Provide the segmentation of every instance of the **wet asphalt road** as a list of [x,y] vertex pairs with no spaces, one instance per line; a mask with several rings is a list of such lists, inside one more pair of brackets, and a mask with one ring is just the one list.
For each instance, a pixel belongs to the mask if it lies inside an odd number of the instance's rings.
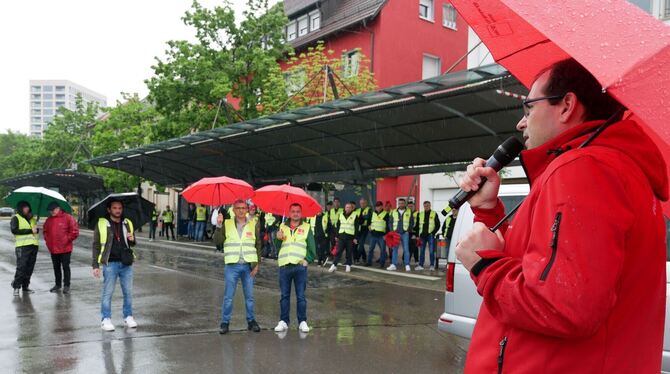
[[[117,328],[113,333],[103,333],[99,326],[100,281],[90,276],[90,233],[83,232],[77,241],[72,260],[72,293],[68,295],[48,293],[53,283],[53,271],[48,253],[42,242],[31,286],[36,294],[13,298],[10,284],[15,268],[13,244],[7,221],[0,221],[0,286],[0,332],[0,373],[127,373],[458,373],[462,371],[468,341],[437,331],[436,322],[444,304],[442,292],[359,279],[339,273],[331,274],[316,268],[310,268],[308,291],[308,321],[313,330],[307,335],[298,334],[294,320],[286,336],[280,336],[271,331],[279,316],[277,272],[275,263],[264,263],[255,286],[256,314],[263,331],[257,334],[246,331],[242,291],[238,286],[230,335],[219,336],[218,328],[223,291],[223,256],[197,250],[182,250],[139,242],[139,258],[134,267],[134,315],[140,326],[137,330],[124,330],[121,318],[122,295],[118,286],[113,299],[113,321]],[[295,318],[295,301],[292,297],[290,317]]]

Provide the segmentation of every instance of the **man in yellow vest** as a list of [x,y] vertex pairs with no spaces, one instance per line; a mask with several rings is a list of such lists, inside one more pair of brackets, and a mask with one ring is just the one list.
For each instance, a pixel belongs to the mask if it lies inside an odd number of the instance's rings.
[[[417,244],[417,232],[415,231],[415,227],[419,211],[416,208],[414,201],[409,201],[407,205],[410,212],[412,212],[413,223],[410,229],[410,238],[409,242],[410,252],[410,258],[414,258],[415,265],[419,263],[419,252]],[[409,265],[409,263],[406,264]]]
[[175,239],[174,228],[174,211],[171,210],[169,204],[164,211],[162,213],[163,220],[163,224],[165,229],[165,236],[167,240],[169,240],[170,234],[171,231],[173,241],[177,239]]
[[267,237],[267,240],[263,244],[263,257],[270,258],[277,258],[277,248],[275,243],[277,231],[281,222],[281,217],[277,215],[270,213],[264,213],[263,218],[263,223],[264,233],[263,237]]
[[337,229],[338,234],[337,241],[337,252],[334,258],[333,263],[329,269],[329,273],[336,271],[339,260],[341,258],[342,252],[346,250],[346,262],[345,271],[350,273],[352,262],[352,254],[354,247],[357,243],[357,237],[359,229],[359,222],[357,213],[355,211],[355,202],[351,201],[345,205],[344,211],[340,216],[338,220]]
[[320,213],[314,217],[311,217],[309,220],[316,244],[318,263],[320,267],[327,259],[330,249],[330,241],[329,239],[331,231],[331,226],[328,213],[329,209],[328,204],[326,211]]
[[155,208],[155,206],[152,210],[150,225],[149,237],[150,241],[154,241],[156,236],[156,231],[158,224],[158,214]]
[[261,246],[260,227],[258,220],[250,219],[248,215],[248,203],[243,200],[237,200],[233,205],[234,217],[224,220],[223,213],[219,214],[217,221],[217,227],[213,236],[214,244],[223,244],[225,268],[224,272],[225,282],[225,287],[220,328],[220,334],[225,334],[229,332],[229,326],[232,315],[234,297],[238,281],[241,281],[245,298],[247,329],[256,332],[260,332],[260,327],[255,319],[253,289],[254,279],[258,272],[259,266]]
[[195,212],[196,217],[195,234],[195,241],[202,242],[204,238],[204,234],[207,218],[207,208],[200,204],[197,204]]
[[96,278],[100,278],[102,265],[103,285],[101,307],[101,326],[104,331],[114,331],[115,328],[111,321],[111,302],[117,279],[120,283],[123,295],[123,318],[125,326],[129,328],[136,328],[137,324],[133,317],[132,306],[132,293],[134,253],[131,248],[135,243],[133,223],[128,219],[123,217],[123,202],[111,198],[107,203],[107,216],[99,218],[93,234],[92,249],[92,260],[93,274]]
[[430,271],[435,271],[435,265],[436,235],[439,231],[440,227],[440,222],[436,212],[431,210],[431,203],[428,201],[424,201],[423,206],[424,209],[417,215],[414,232],[417,233],[422,242],[419,250],[420,254],[418,264],[415,268],[416,271],[424,270],[425,252],[426,246],[429,246],[430,266]]
[[371,266],[373,261],[375,248],[379,245],[380,249],[379,263],[381,268],[384,268],[386,257],[386,244],[384,240],[384,236],[388,232],[389,220],[389,214],[384,209],[384,204],[380,201],[376,201],[375,208],[371,215],[369,231],[370,235],[369,247],[366,266]]
[[278,256],[279,274],[279,282],[281,294],[280,303],[280,320],[273,331],[281,333],[287,330],[289,324],[291,284],[293,284],[296,292],[297,310],[297,319],[299,323],[299,332],[308,333],[310,329],[307,323],[305,290],[307,282],[307,265],[315,259],[315,240],[309,223],[302,221],[302,208],[300,204],[292,204],[289,209],[289,222],[281,224],[277,233],[277,239],[281,241],[281,245]]
[[367,257],[365,249],[365,245],[367,242],[369,231],[370,222],[372,210],[368,205],[367,199],[361,198],[359,202],[360,206],[356,211],[358,215],[359,221],[359,228],[360,226],[359,234],[357,238],[358,243],[354,255],[354,260],[357,262],[361,261],[363,263],[367,263]]
[[[411,269],[409,265],[410,261],[409,239],[411,228],[413,225],[413,216],[411,211],[407,208],[405,198],[398,199],[398,208],[392,211],[391,216],[391,222],[392,226],[391,229],[400,235],[400,242],[403,247],[403,258],[405,266],[405,271],[409,272]],[[399,245],[393,248],[391,264],[386,270],[393,271],[397,270],[397,261]]]
[[29,286],[36,260],[38,249],[38,230],[36,220],[31,211],[31,207],[29,203],[25,201],[20,201],[17,205],[17,211],[10,221],[10,228],[12,233],[15,237],[15,252],[17,261],[15,275],[12,284],[14,296],[19,296],[19,290],[22,289],[24,294],[30,294],[35,292],[29,288]]
[[342,214],[344,210],[341,206],[340,198],[335,197],[332,202],[332,207],[328,211],[329,217],[331,224],[331,236],[330,234],[331,245],[330,243],[331,248],[334,246],[339,233],[337,228],[339,219]]

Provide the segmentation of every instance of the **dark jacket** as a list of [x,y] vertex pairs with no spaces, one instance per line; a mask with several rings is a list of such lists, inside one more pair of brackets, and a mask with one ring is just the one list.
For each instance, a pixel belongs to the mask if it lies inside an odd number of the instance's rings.
[[[432,212],[432,210],[428,211],[418,212],[416,216],[414,229],[414,233],[416,233],[421,237],[435,236],[439,232],[440,228],[440,223],[437,212],[435,212],[434,223],[434,229],[432,232],[428,232],[430,216],[430,212]],[[423,227],[420,227],[420,217],[422,213],[427,215],[425,216],[424,221]]]
[[[100,232],[97,223],[94,230],[92,246],[92,268],[99,268],[99,264],[107,265],[111,251],[111,249],[113,242],[113,233],[110,227],[112,223],[109,223],[110,218],[106,217],[109,225],[107,231],[107,238],[102,256],[99,261],[101,247]],[[123,227],[123,239],[128,248],[133,247],[136,243],[136,241],[132,241],[126,240],[130,229],[124,222]]]
[[72,252],[73,246],[73,241],[76,240],[79,235],[79,227],[76,221],[70,214],[60,211],[58,215],[48,217],[43,226],[43,236],[48,249],[51,254],[60,254]]
[[319,214],[314,218],[315,220],[314,235],[316,239],[323,239],[327,238],[332,230],[330,219],[326,219],[327,222],[326,227],[323,227],[323,217],[328,215],[323,212]]

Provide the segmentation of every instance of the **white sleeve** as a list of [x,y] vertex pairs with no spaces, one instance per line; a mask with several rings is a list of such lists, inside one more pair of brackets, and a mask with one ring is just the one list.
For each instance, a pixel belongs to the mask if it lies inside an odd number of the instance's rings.
[[220,209],[216,208],[212,210],[212,215],[211,213],[210,221],[213,226],[215,226],[217,225],[218,213],[219,210]]

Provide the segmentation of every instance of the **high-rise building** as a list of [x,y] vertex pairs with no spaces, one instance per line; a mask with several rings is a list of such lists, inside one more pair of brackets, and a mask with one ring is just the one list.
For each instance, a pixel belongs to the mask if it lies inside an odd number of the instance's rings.
[[76,110],[76,104],[77,96],[80,95],[84,103],[96,103],[101,107],[106,107],[106,97],[103,95],[89,89],[67,80],[30,80],[30,117],[29,134],[32,136],[37,136],[41,137],[56,114],[60,106],[70,110]]

